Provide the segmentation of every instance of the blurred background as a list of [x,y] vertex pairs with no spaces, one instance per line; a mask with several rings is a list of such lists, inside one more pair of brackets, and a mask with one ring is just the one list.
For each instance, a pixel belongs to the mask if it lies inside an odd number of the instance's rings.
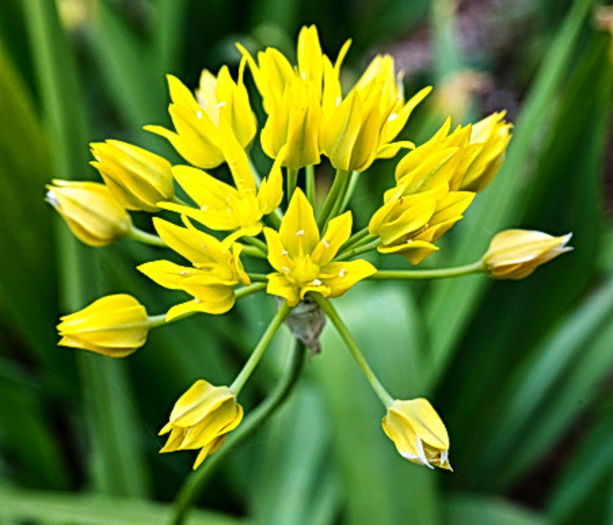
[[[208,482],[189,523],[334,524],[613,524],[613,228],[613,182],[610,135],[612,10],[590,0],[207,0],[2,0],[0,19],[0,439],[0,523],[164,524],[170,515],[172,500],[191,469],[192,454],[157,455],[162,441],[156,436],[175,400],[197,377],[228,384],[263,330],[275,306],[270,297],[249,297],[226,316],[200,316],[153,332],[147,345],[128,359],[116,360],[56,346],[56,319],[104,294],[123,291],[136,295],[154,314],[183,299],[148,282],[133,266],[160,256],[159,250],[123,241],[97,251],[77,243],[44,200],[44,186],[51,178],[94,179],[87,143],[113,137],[135,142],[180,162],[163,140],[141,130],[144,124],[168,124],[165,73],[172,72],[194,89],[202,68],[236,67],[239,56],[233,44],[238,39],[253,51],[272,44],[292,58],[299,26],[316,22],[327,54],[335,56],[345,38],[354,38],[345,68],[348,84],[376,53],[391,53],[404,73],[407,94],[429,83],[436,89],[411,120],[405,135],[422,142],[451,114],[459,124],[505,108],[516,127],[503,170],[424,266],[440,267],[470,262],[481,256],[493,234],[508,226],[540,229],[556,235],[572,232],[574,250],[522,282],[494,282],[478,276],[424,283],[360,284],[339,301],[340,309],[376,371],[397,397],[428,395],[449,426],[453,473],[433,472],[402,460],[380,430],[381,407],[333,331],[324,332],[322,355],[309,357],[304,378],[290,401],[225,463]],[[393,162],[379,162],[363,177],[352,206],[361,228],[392,181]],[[289,343],[287,334],[281,334],[246,390],[242,402],[250,409],[275,385]],[[398,268],[407,265],[402,258],[387,257],[378,264]],[[270,162],[256,150],[256,162],[264,169]],[[330,173],[323,167],[317,171],[323,186]],[[149,229],[148,216],[134,218]],[[259,102],[251,98],[263,124]]]

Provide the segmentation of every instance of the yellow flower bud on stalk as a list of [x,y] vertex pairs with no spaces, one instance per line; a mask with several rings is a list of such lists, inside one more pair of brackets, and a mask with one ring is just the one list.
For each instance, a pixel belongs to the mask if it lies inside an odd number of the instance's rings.
[[151,326],[145,307],[138,302],[134,297],[126,294],[115,294],[100,298],[81,310],[62,317],[56,328],[61,336],[60,345],[88,350],[111,357],[124,357],[131,354],[146,343],[148,331]]
[[97,160],[90,162],[99,172],[110,191],[121,204],[127,209],[154,212],[160,209],[156,204],[161,201],[173,200],[174,192],[173,181],[170,162],[160,156],[139,147],[117,140],[108,140],[103,143],[90,143],[92,154]]
[[159,452],[163,453],[184,450],[200,450],[192,469],[198,468],[208,455],[216,451],[223,443],[227,434],[239,425],[243,416],[243,407],[237,403],[235,394],[226,386],[214,386],[204,380],[197,380],[176,402],[170,415],[169,422],[160,430],[159,435],[170,434],[165,445]]
[[224,160],[222,144],[223,139],[219,133],[219,128],[226,125],[231,128],[243,147],[247,147],[251,142],[257,130],[256,118],[250,106],[247,92],[242,80],[242,66],[238,82],[233,81],[225,65],[220,71],[216,80],[207,70],[203,71],[197,97],[177,78],[171,75],[167,75],[169,89],[172,102],[169,107],[169,111],[175,131],[156,125],[147,125],[144,129],[167,139],[181,156],[192,165],[200,168],[209,169],[219,166]]
[[499,279],[511,279],[515,280],[522,279],[530,275],[539,266],[562,254],[572,250],[567,244],[573,234],[555,237],[539,231],[535,231],[516,229],[510,229],[499,233],[494,236],[486,253],[482,259],[491,277]]
[[127,234],[132,229],[132,222],[129,215],[104,184],[91,182],[69,181],[54,179],[53,184],[47,186],[46,200],[59,212],[77,238],[88,245],[96,247],[106,245]]
[[447,431],[444,424],[430,403],[424,398],[409,400],[394,400],[393,404],[389,406],[387,412],[382,421],[382,426],[385,433],[394,443],[399,453],[405,458],[414,463],[427,466],[430,468],[437,467],[448,470],[452,470],[448,459],[449,439]]

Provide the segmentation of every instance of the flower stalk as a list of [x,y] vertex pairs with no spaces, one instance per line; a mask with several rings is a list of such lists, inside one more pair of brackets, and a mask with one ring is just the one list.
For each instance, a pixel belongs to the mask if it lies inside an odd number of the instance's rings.
[[391,406],[394,400],[381,383],[369,365],[361,352],[350,331],[330,301],[318,294],[312,294],[311,297],[317,303],[327,316],[336,329],[348,348],[357,364],[374,391],[385,407]]
[[413,280],[436,279],[455,277],[485,272],[486,268],[483,262],[480,260],[473,263],[457,267],[427,270],[380,270],[366,279],[372,280]]
[[131,239],[141,243],[153,246],[160,247],[167,247],[160,237],[154,234],[149,233],[134,226],[133,225],[126,236]]
[[305,355],[305,347],[300,341],[295,340],[289,359],[289,362],[275,389],[247,416],[242,424],[234,433],[230,435],[225,445],[200,468],[189,476],[177,495],[173,520],[173,525],[183,525],[195,500],[202,491],[210,477],[238,445],[239,445],[274,414],[287,399],[296,386],[304,365]]
[[328,193],[318,219],[318,227],[322,230],[332,216],[332,212],[337,201],[342,194],[342,192],[346,185],[346,182],[350,172],[338,169],[335,174],[333,183]]
[[240,372],[229,388],[237,396],[257,366],[276,333],[290,312],[290,308],[285,301],[275,315],[241,371]]

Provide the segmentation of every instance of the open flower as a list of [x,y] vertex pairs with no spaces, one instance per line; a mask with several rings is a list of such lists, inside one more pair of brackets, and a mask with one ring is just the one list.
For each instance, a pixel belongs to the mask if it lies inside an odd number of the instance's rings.
[[86,244],[96,247],[106,245],[127,234],[132,227],[132,223],[129,215],[104,184],[91,182],[71,181],[53,179],[53,185],[48,185],[46,199],[61,215],[77,238]]
[[219,133],[219,128],[224,125],[228,126],[232,129],[240,144],[245,147],[250,144],[257,130],[256,118],[250,106],[247,92],[242,80],[242,66],[238,82],[234,82],[230,75],[228,68],[224,65],[216,78],[205,69],[202,74],[197,99],[179,79],[171,75],[167,75],[169,89],[172,102],[168,108],[176,131],[172,131],[157,125],[148,125],[143,129],[165,137],[182,157],[191,164],[200,168],[209,169],[219,166],[224,160],[221,142],[223,138]]
[[350,237],[352,222],[351,212],[347,212],[331,220],[325,233],[321,238],[314,216],[312,207],[302,191],[298,187],[294,193],[278,233],[268,227],[264,231],[268,246],[268,260],[277,272],[268,276],[268,293],[285,298],[290,306],[295,306],[309,292],[317,292],[326,297],[335,297],[341,295],[357,282],[375,273],[376,268],[368,262],[362,259],[346,262],[333,261],[341,246]]
[[193,465],[194,469],[198,468],[208,455],[216,451],[223,443],[228,433],[236,428],[241,422],[243,415],[243,409],[238,403],[233,392],[227,386],[214,386],[204,380],[200,379],[195,382],[176,402],[170,415],[168,423],[160,430],[159,435],[170,433],[165,446],[159,451],[163,453],[175,451],[201,449]]
[[212,314],[221,314],[231,309],[235,301],[234,288],[240,283],[249,285],[250,281],[242,266],[239,257],[242,246],[221,241],[197,229],[186,219],[186,227],[181,227],[156,217],[153,224],[161,238],[168,246],[191,262],[192,266],[182,266],[166,260],[161,260],[144,263],[137,268],[161,286],[171,289],[183,290],[194,297],[194,299],[174,306],[165,314],[168,321],[191,312],[204,312]]
[[173,166],[173,174],[180,185],[198,206],[198,208],[169,202],[160,203],[160,207],[189,216],[212,230],[235,231],[234,239],[244,235],[257,235],[262,229],[261,219],[265,215],[273,212],[280,205],[283,195],[281,165],[282,152],[273,165],[267,178],[263,181],[258,190],[246,153],[231,130],[223,126],[219,133],[223,140],[222,145],[224,155],[230,169],[235,186],[225,183],[203,171],[189,166]]
[[316,26],[302,27],[298,37],[297,52],[297,66],[294,68],[284,55],[274,48],[268,48],[258,53],[257,62],[245,48],[238,43],[239,49],[247,61],[257,87],[262,97],[264,109],[268,116],[266,123],[261,133],[261,142],[264,153],[276,159],[282,147],[287,147],[282,164],[294,169],[320,163],[320,132],[322,125],[322,112],[340,97],[340,67],[349,45],[348,40],[341,50],[334,65],[322,51]]
[[62,317],[56,328],[61,336],[60,345],[88,350],[111,357],[124,357],[132,353],[145,344],[150,325],[146,309],[132,296],[125,294],[115,294],[100,298],[81,310]]
[[157,203],[164,200],[171,200],[174,195],[174,189],[170,163],[162,157],[137,146],[117,140],[108,140],[102,143],[91,143],[90,147],[96,160],[89,163],[97,169],[114,197],[127,209],[154,212],[159,210]]
[[515,280],[522,279],[530,275],[539,266],[562,254],[572,250],[567,244],[573,234],[555,237],[543,232],[517,229],[509,229],[496,234],[492,240],[488,249],[482,260],[491,276],[498,279],[511,279]]
[[384,203],[373,215],[369,223],[369,231],[381,239],[381,244],[377,249],[382,253],[394,253],[403,255],[412,263],[416,265],[438,248],[434,243],[461,218],[475,196],[473,192],[453,190],[464,159],[463,150],[453,145],[441,144],[440,138],[447,135],[447,129],[444,125],[430,140],[409,153],[399,162],[396,172],[397,185],[384,193]]
[[394,443],[399,453],[405,458],[414,463],[427,466],[431,468],[436,467],[452,471],[448,458],[449,438],[444,424],[429,402],[423,398],[409,400],[395,400],[388,410],[382,421],[382,426],[385,433]]

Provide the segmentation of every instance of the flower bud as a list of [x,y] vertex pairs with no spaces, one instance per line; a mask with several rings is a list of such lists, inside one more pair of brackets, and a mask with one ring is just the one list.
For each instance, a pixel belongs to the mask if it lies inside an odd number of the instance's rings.
[[113,294],[101,298],[79,311],[62,317],[57,327],[59,334],[62,338],[59,343],[60,345],[88,350],[111,357],[124,357],[132,353],[145,344],[148,332],[150,326],[146,310],[134,297],[126,294]]
[[160,209],[156,204],[161,201],[167,201],[172,200],[174,193],[173,181],[170,162],[160,156],[139,147],[117,140],[108,140],[103,143],[90,143],[92,153],[96,160],[91,163],[100,173],[107,186],[115,198],[127,209],[154,212]]
[[573,234],[556,237],[538,231],[511,229],[499,233],[494,236],[486,253],[482,259],[491,277],[499,279],[511,279],[515,280],[522,279],[530,275],[536,268],[563,253],[570,251],[572,247],[565,246]]
[[54,179],[52,185],[48,185],[46,199],[61,215],[77,238],[88,245],[96,247],[108,244],[127,233],[132,225],[130,217],[104,184],[91,182],[69,181]]
[[159,435],[170,434],[165,445],[160,451],[162,453],[175,451],[201,449],[193,465],[194,469],[198,468],[208,455],[216,451],[223,443],[227,434],[239,425],[243,416],[243,407],[239,405],[233,392],[227,386],[214,386],[206,381],[201,379],[195,382],[176,402],[170,415],[169,422],[160,430]]
[[448,470],[452,470],[448,458],[449,438],[444,424],[429,402],[423,398],[409,400],[395,400],[388,410],[382,421],[383,431],[394,443],[399,453],[405,458],[414,463],[427,466],[430,468],[437,467]]

